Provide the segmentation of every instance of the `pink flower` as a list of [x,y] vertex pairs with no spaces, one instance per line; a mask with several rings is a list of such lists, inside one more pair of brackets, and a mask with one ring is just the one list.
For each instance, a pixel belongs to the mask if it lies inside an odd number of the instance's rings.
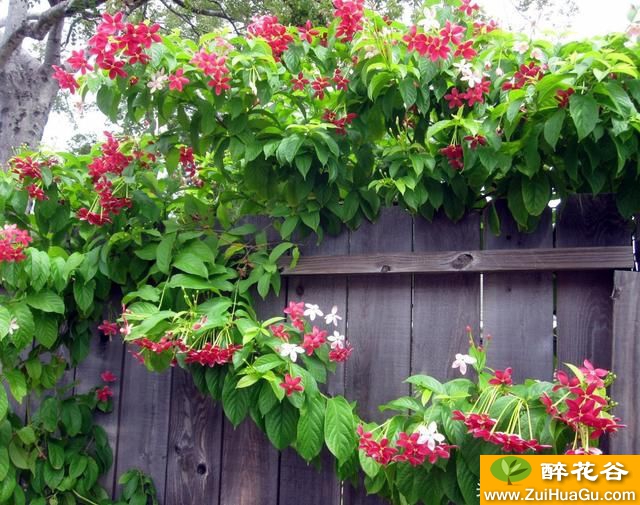
[[184,77],[184,70],[180,67],[176,72],[168,77],[169,83],[169,89],[172,90],[183,91],[183,86],[190,82],[188,78]]
[[51,65],[54,70],[53,78],[58,81],[59,85],[61,89],[68,89],[73,95],[77,89],[79,89],[79,85],[75,78],[72,75],[62,68],[56,65]]
[[103,387],[96,390],[96,394],[99,402],[107,402],[112,396],[113,398],[113,392],[110,387],[107,385]]
[[299,76],[291,78],[292,88],[295,92],[295,90],[303,91],[306,85],[310,82],[308,79],[304,78],[304,74],[300,71],[298,75]]
[[85,56],[84,51],[72,51],[72,56],[67,59],[67,63],[70,64],[74,71],[80,71],[83,75],[86,74],[87,70],[91,71],[94,68],[88,62]]
[[508,366],[504,371],[500,370],[496,370],[493,378],[489,380],[489,384],[500,386],[501,385],[508,386],[512,385],[512,368]]
[[295,392],[302,392],[304,389],[302,385],[301,386],[302,377],[293,377],[289,374],[286,374],[283,382],[278,385],[285,390],[287,396],[291,396]]
[[117,378],[111,371],[106,370],[107,371],[102,372],[100,376],[103,382],[108,383],[116,382]]

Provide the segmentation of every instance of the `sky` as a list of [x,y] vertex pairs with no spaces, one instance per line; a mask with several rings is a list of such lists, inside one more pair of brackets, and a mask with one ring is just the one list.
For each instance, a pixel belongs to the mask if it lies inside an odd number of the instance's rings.
[[[626,17],[632,3],[638,4],[640,0],[577,0],[579,11],[572,20],[567,36],[571,38],[586,38],[618,31],[624,31],[628,24]],[[76,127],[65,114],[53,112],[50,116],[43,139],[43,145],[53,149],[64,149],[72,136],[79,132],[92,133],[100,138],[106,125],[102,114],[97,111],[75,113]],[[527,31],[526,22],[513,6],[512,0],[476,0],[489,15],[497,20],[500,25]],[[8,5],[8,0],[0,0],[0,20],[6,16]],[[544,23],[540,28],[541,33],[547,28]],[[555,0],[559,5],[565,0]]]

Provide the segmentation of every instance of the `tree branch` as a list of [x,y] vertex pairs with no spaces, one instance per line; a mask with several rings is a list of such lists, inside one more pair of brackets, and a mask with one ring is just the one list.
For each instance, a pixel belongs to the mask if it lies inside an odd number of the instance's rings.
[[186,10],[190,11],[191,13],[195,14],[224,19],[230,23],[237,34],[241,34],[240,33],[235,23],[237,21],[225,12],[221,5],[217,1],[216,3],[220,6],[220,10],[215,10],[193,6],[188,5],[182,0],[172,0],[175,4]]
[[60,63],[61,45],[62,34],[64,23],[64,18],[61,18],[51,29],[48,36],[43,63],[41,68],[48,69],[53,65],[57,65]]

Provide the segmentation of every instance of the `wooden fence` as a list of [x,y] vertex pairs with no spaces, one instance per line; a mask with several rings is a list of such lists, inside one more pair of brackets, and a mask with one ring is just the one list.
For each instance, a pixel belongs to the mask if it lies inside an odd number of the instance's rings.
[[[624,407],[629,429],[611,442],[612,452],[637,452],[640,448],[640,425],[635,423],[639,395],[634,379],[640,354],[636,338],[640,332],[640,274],[632,271],[631,225],[620,218],[611,199],[576,198],[563,205],[556,215],[549,209],[535,233],[522,234],[502,208],[502,234],[494,237],[482,223],[482,215],[472,213],[456,224],[438,216],[431,224],[394,208],[385,211],[378,222],[303,248],[303,260],[297,270],[287,273],[281,296],[260,303],[260,313],[267,317],[278,314],[289,300],[304,300],[328,308],[337,304],[344,317],[338,330],[345,333],[355,348],[350,360],[329,381],[328,390],[358,401],[358,412],[367,419],[384,419],[376,406],[410,392],[403,380],[411,374],[427,373],[442,379],[456,375],[451,368],[452,356],[466,349],[465,325],[493,338],[489,364],[496,367],[514,366],[514,377],[550,379],[557,363],[588,358],[601,367],[614,367],[620,378],[615,394]],[[234,431],[219,407],[197,393],[188,375],[178,368],[160,375],[151,374],[134,360],[119,342],[104,342],[96,335],[90,356],[74,373],[82,389],[97,384],[100,372],[108,368],[120,378],[115,389],[115,413],[101,418],[114,446],[114,470],[103,483],[113,492],[117,487],[114,476],[131,467],[139,467],[153,476],[161,502],[166,505],[347,505],[383,503],[337,480],[328,454],[321,470],[306,465],[291,449],[278,453],[249,418]]]

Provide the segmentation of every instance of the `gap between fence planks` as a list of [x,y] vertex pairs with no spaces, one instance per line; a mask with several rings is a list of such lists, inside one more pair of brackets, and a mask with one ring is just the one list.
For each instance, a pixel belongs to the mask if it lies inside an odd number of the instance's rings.
[[581,247],[556,249],[552,248],[508,250],[457,251],[360,255],[346,256],[318,256],[301,258],[293,270],[289,266],[290,258],[282,258],[280,262],[281,272],[284,276],[299,275],[332,275],[414,273],[491,272],[593,270],[633,269],[633,254],[631,244],[628,246],[596,247]]

